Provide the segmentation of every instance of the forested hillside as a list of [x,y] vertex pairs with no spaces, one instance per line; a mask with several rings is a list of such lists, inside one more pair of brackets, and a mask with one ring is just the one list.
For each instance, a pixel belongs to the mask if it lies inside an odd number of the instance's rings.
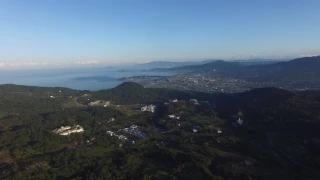
[[[184,92],[166,89],[149,89],[133,83],[125,83],[113,89],[95,92],[77,92],[73,96],[63,95],[54,98],[48,97],[44,91],[54,92],[53,89],[41,88],[31,95],[27,93],[21,93],[34,88],[20,86],[19,89],[14,88],[0,94],[0,179],[6,179],[293,179],[319,179],[320,135],[318,131],[320,120],[320,99],[312,95],[300,95],[284,90],[273,88],[263,88],[235,94],[211,94],[191,92]],[[54,133],[53,130],[62,126],[73,126],[78,125],[84,128],[84,133],[76,133],[64,136]],[[85,103],[81,103],[80,98],[85,98],[93,101],[97,99],[104,100],[110,100],[122,105],[96,106],[89,106]],[[139,130],[147,135],[143,138],[123,133],[123,129],[136,125]],[[153,102],[156,106],[155,113],[135,111],[146,102]],[[127,136],[127,141],[114,136],[110,136],[110,131]],[[238,124],[239,117],[243,120],[243,124]],[[177,98],[177,102],[172,102],[173,98]],[[180,118],[169,118],[173,115]]]

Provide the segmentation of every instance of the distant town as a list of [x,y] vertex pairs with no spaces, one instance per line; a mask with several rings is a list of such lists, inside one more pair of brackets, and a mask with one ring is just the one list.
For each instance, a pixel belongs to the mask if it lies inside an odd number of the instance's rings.
[[239,78],[219,77],[215,77],[198,74],[182,73],[172,76],[139,76],[123,78],[124,82],[135,82],[140,84],[146,87],[161,88],[169,88],[188,91],[188,90],[206,92],[213,93],[211,92],[234,93],[241,92],[256,88],[271,87],[275,87],[292,91],[299,91],[316,89],[320,89],[320,85],[315,85],[311,86],[302,84],[298,86],[293,83],[283,83],[263,82],[259,82],[249,81]]

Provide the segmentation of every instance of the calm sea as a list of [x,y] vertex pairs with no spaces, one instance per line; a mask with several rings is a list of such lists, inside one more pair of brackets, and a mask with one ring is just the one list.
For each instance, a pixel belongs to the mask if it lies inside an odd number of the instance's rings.
[[28,69],[20,70],[0,70],[0,84],[7,84],[30,85],[35,86],[58,87],[66,87],[79,90],[90,90],[94,91],[99,90],[112,88],[124,82],[118,78],[137,76],[167,76],[174,75],[174,73],[164,72],[148,72],[148,71],[118,68],[67,68],[69,69],[63,68],[65,69],[52,69],[32,70]]

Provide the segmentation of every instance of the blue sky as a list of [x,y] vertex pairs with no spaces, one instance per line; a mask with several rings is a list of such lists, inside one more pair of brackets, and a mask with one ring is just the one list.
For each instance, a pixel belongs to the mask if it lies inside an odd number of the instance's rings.
[[43,65],[56,63],[79,64],[93,64],[103,62],[109,64],[117,64],[152,61],[157,60],[201,60],[215,58],[228,59],[233,58],[266,57],[276,58],[280,57],[294,57],[320,53],[320,17],[320,0],[86,0],[0,0],[0,67],[10,64],[21,65]]

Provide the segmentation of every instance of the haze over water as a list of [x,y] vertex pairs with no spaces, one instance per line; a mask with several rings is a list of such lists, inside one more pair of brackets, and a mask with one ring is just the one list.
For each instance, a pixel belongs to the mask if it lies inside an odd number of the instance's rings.
[[93,91],[112,88],[124,82],[119,79],[124,77],[141,76],[169,76],[175,74],[171,72],[150,72],[136,69],[136,70],[123,69],[125,70],[123,72],[121,68],[107,68],[75,68],[53,69],[41,69],[34,70],[29,69],[19,70],[0,70],[0,84],[8,84],[29,85],[34,86],[57,87],[65,87],[80,90],[89,90]]

